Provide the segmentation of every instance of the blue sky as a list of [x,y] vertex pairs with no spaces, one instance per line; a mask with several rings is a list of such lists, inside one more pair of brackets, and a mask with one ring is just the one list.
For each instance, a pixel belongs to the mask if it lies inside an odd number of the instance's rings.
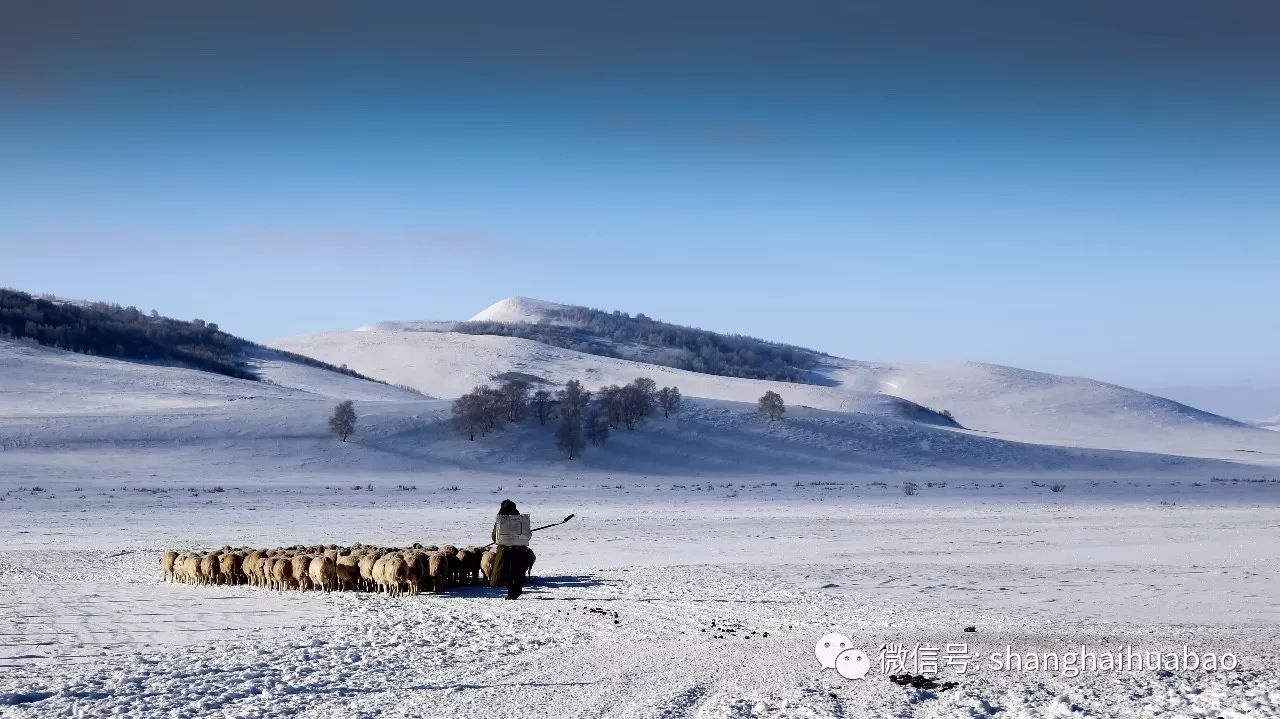
[[1280,149],[1280,12],[1261,3],[954,2],[649,4],[622,10],[575,2],[487,5],[483,14],[416,4],[225,3],[203,10],[144,3],[71,3],[7,10],[0,51],[0,286],[131,304],[179,317],[203,317],[257,341],[385,319],[462,319],[501,297],[516,294],[647,314],[671,321],[787,341],[850,357],[906,361],[979,359],[1150,387],[1166,384],[1279,385]]

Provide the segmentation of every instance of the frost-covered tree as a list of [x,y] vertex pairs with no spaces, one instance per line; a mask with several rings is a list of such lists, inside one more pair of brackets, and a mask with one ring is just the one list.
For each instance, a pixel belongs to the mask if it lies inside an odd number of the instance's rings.
[[622,421],[627,429],[633,429],[642,422],[646,411],[644,395],[641,389],[633,383],[624,386],[621,391],[622,409]]
[[779,394],[770,390],[761,397],[759,401],[758,413],[770,421],[776,421],[781,419],[785,412],[785,407],[783,399]]
[[546,421],[550,417],[552,406],[552,398],[551,393],[546,390],[540,389],[533,393],[531,403],[540,425],[545,425]]
[[678,413],[682,400],[682,396],[678,387],[673,386],[671,387],[664,387],[657,392],[657,400],[664,412],[664,418],[669,418],[671,414]]
[[580,382],[575,378],[566,383],[565,387],[556,394],[560,404],[561,415],[571,414],[580,418],[582,413],[590,399],[591,393],[583,388]]
[[[817,367],[821,354],[814,351],[737,335],[726,335],[657,321],[647,316],[573,307],[549,312],[545,323],[462,322],[455,326],[456,331],[470,334],[520,337],[591,354],[645,361],[683,369],[735,377],[810,382],[809,371]],[[572,332],[563,331],[565,327],[575,328]]]
[[656,384],[652,379],[645,377],[638,377],[632,384],[639,394],[644,407],[646,415],[651,411],[656,402],[657,394],[657,388]]
[[346,442],[349,436],[355,431],[357,419],[353,401],[346,400],[337,404],[329,421],[329,428],[334,435],[340,437],[342,441]]

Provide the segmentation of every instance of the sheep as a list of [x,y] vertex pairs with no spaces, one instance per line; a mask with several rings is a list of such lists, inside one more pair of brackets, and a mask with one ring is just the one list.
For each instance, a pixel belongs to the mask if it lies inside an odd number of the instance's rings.
[[278,559],[275,555],[269,554],[262,559],[260,570],[262,578],[262,586],[269,589],[277,589],[274,576],[274,566]]
[[202,585],[215,584],[219,581],[219,574],[220,558],[218,552],[211,552],[200,557],[197,575],[198,583]]
[[242,557],[237,551],[230,551],[222,554],[219,558],[219,584],[238,584],[242,583],[241,567],[242,563]]
[[325,553],[314,557],[309,563],[308,574],[313,586],[320,588],[327,592],[336,588],[337,582],[337,566],[334,558]]
[[480,554],[473,546],[459,550],[456,563],[455,580],[459,583],[473,583],[477,581],[480,567]]
[[378,590],[393,595],[398,595],[408,579],[408,566],[403,556],[396,552],[388,552],[377,559],[374,563],[372,569],[372,578]]
[[486,581],[491,583],[493,575],[493,566],[496,556],[496,549],[490,548],[483,553],[480,562],[480,569]]
[[427,584],[430,576],[429,563],[429,554],[417,550],[404,553],[407,569],[407,578],[410,594],[419,594]]
[[385,582],[393,596],[400,596],[410,584],[409,565],[401,553],[391,553],[385,556],[386,561],[384,565],[383,576]]
[[293,586],[295,579],[293,572],[293,564],[290,558],[282,557],[278,557],[273,560],[272,569],[273,582],[277,590],[284,590]]
[[298,588],[302,591],[307,591],[310,582],[308,572],[311,556],[307,554],[299,554],[291,558],[292,574]]
[[174,560],[172,575],[172,581],[179,582],[189,582],[190,580],[187,574],[187,566],[189,555],[188,553],[183,552],[177,554]]
[[[488,547],[444,545],[426,545],[416,542],[407,548],[381,547],[356,543],[349,547],[334,545],[297,545],[264,549],[224,547],[206,552],[164,551],[159,559],[164,580],[202,585],[246,584],[275,590],[354,590],[377,591],[393,596],[431,591],[438,594],[454,584],[464,585],[491,578],[496,550]],[[530,575],[535,556],[530,549],[528,553]]]
[[242,563],[241,569],[248,583],[254,586],[263,586],[265,582],[265,576],[263,572],[263,565],[267,557],[265,552],[261,550],[253,550],[247,554]]
[[450,556],[442,550],[428,554],[428,574],[433,593],[440,593],[447,585],[450,574]]
[[174,566],[179,553],[172,551],[165,551],[162,556],[161,561],[162,573],[163,579],[170,582],[174,581]]
[[199,567],[201,559],[200,555],[195,553],[186,555],[183,561],[183,569],[182,573],[185,582],[189,583],[198,584],[200,579],[200,571]]
[[339,590],[348,589],[357,589],[361,580],[359,563],[363,555],[350,554],[339,556],[336,561],[336,567],[337,582]]
[[358,561],[358,570],[360,579],[363,586],[366,590],[372,591],[376,584],[373,573],[373,569],[376,563],[382,555],[379,551],[372,551],[361,555]]
[[371,571],[371,580],[374,587],[374,591],[382,592],[386,590],[385,571],[386,564],[390,555],[388,554],[379,555],[373,563]]

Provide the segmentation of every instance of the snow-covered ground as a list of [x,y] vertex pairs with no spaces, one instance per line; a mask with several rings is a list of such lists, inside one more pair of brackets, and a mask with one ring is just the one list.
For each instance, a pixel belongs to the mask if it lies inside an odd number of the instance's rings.
[[[302,716],[543,717],[611,716],[790,717],[1116,716],[1267,717],[1280,714],[1280,683],[1275,646],[1280,620],[1280,483],[1148,478],[1066,478],[1062,494],[1029,477],[950,479],[905,496],[899,479],[813,477],[619,480],[596,474],[550,480],[500,474],[328,471],[269,478],[210,476],[174,467],[153,476],[51,474],[40,492],[10,487],[0,503],[0,592],[9,611],[0,622],[0,711],[6,716]],[[537,535],[537,580],[520,602],[503,602],[497,589],[467,588],[441,595],[392,598],[355,594],[277,593],[245,587],[204,588],[160,583],[157,556],[161,548],[325,542],[482,541],[498,499],[513,496],[540,522],[576,512],[573,523]],[[1192,651],[1235,654],[1239,668],[1228,671],[1003,672],[985,663],[969,673],[941,672],[957,688],[934,692],[896,686],[877,670],[860,682],[821,672],[811,651],[818,636],[840,631],[877,659],[881,645],[965,646],[965,655],[1091,651]]]
[[[0,340],[0,670],[0,716],[843,717],[1280,717],[1280,473],[1275,435],[1111,385],[981,365],[907,367],[832,360],[830,386],[812,387],[712,377],[567,352],[522,340],[377,328],[281,344],[287,349],[338,347],[318,357],[446,399],[433,399],[264,354],[255,360],[270,384],[90,357]],[[536,535],[536,582],[518,603],[484,587],[396,599],[362,594],[277,593],[245,587],[204,588],[160,582],[160,550],[312,543],[482,542],[500,499],[513,498],[541,524],[575,513],[572,523]],[[683,388],[688,404],[677,418],[654,420],[569,464],[551,449],[550,429],[530,420],[469,443],[449,427],[449,397],[506,370],[605,385],[645,375]],[[812,645],[831,630],[844,634],[878,660],[882,645],[963,646],[982,660],[972,673],[940,672],[956,688],[933,690],[897,686],[878,670],[858,682],[819,669]],[[1079,651],[1232,653],[1237,668],[1213,671],[997,672],[988,655]],[[324,422],[338,398],[353,398],[361,421],[350,443],[330,438]],[[790,400],[786,421],[771,425],[751,416],[751,401],[774,385]],[[954,412],[967,429],[952,429],[904,417],[903,398]]]

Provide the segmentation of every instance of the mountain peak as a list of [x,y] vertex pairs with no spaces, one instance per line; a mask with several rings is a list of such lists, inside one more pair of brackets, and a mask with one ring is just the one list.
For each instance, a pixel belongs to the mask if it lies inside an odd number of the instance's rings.
[[525,323],[536,323],[543,319],[551,312],[568,308],[567,305],[526,297],[512,296],[503,299],[493,304],[471,317],[469,321],[480,322]]

